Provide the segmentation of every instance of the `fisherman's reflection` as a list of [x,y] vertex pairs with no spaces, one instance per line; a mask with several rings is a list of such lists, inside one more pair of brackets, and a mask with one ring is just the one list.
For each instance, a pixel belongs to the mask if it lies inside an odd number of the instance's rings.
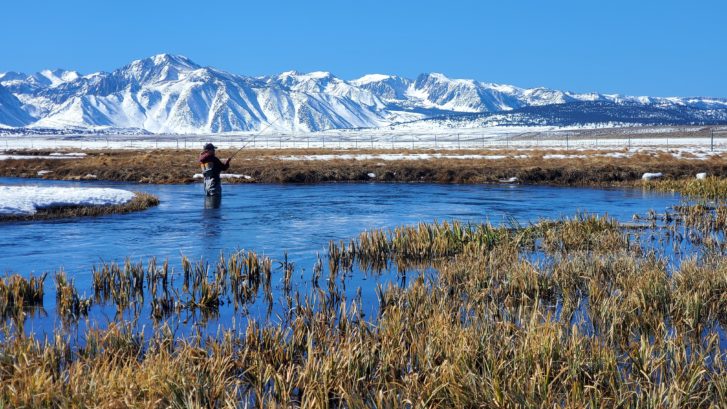
[[201,226],[201,233],[205,239],[205,244],[215,248],[219,245],[218,241],[221,237],[221,228],[220,224],[222,220],[221,199],[221,195],[216,195],[212,196],[205,196],[204,203],[204,210],[202,211]]
[[207,195],[209,196],[205,196],[205,206],[204,204],[205,209],[219,209],[221,204],[222,195]]

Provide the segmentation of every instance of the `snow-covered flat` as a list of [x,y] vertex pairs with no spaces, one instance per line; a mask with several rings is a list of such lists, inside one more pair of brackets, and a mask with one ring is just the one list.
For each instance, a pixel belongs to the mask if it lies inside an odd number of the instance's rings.
[[128,203],[134,196],[133,192],[119,189],[107,188],[50,187],[26,186],[0,186],[0,215],[12,216],[17,215],[33,215],[39,210],[47,208],[71,206],[89,206],[118,205]]
[[395,151],[414,149],[455,150],[514,149],[539,150],[544,149],[576,150],[580,149],[603,150],[642,148],[665,150],[688,148],[717,152],[727,152],[727,126],[714,127],[714,138],[708,129],[699,126],[594,128],[582,127],[557,127],[491,126],[466,128],[419,127],[403,129],[396,127],[345,130],[340,129],[312,132],[280,132],[268,130],[262,134],[251,132],[240,132],[217,134],[147,134],[143,135],[123,134],[86,134],[46,135],[30,133],[24,134],[0,134],[0,149],[12,154],[28,149],[66,150],[72,153],[84,152],[90,150],[112,150],[171,149],[200,150],[205,143],[212,142],[221,149],[237,149],[242,148],[254,150],[303,149],[359,150],[364,149],[390,150]]
[[444,159],[477,159],[492,160],[514,158],[526,158],[530,156],[526,155],[516,155],[512,156],[504,155],[461,154],[442,154],[438,153],[428,154],[405,154],[327,154],[305,155],[294,155],[277,157],[278,160],[295,161],[315,161],[338,160],[377,160],[388,161],[411,160]]
[[55,152],[48,155],[34,155],[12,154],[0,154],[0,160],[52,160],[75,159],[86,157],[86,153],[79,153],[73,152],[67,153]]

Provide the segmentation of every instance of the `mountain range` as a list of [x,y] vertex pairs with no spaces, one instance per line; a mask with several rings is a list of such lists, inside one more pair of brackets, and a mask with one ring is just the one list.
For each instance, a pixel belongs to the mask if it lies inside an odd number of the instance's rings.
[[538,125],[567,126],[598,123],[651,125],[727,123],[727,99],[700,97],[638,97],[593,93],[575,93],[544,88],[520,88],[515,86],[449,78],[439,73],[423,74],[414,79],[391,75],[374,74],[347,81],[326,72],[302,73],[291,71],[272,76],[249,77],[199,65],[184,56],[161,54],[133,62],[112,72],[100,72],[87,75],[65,70],[46,70],[33,74],[13,72],[0,73],[0,127],[36,129],[84,129],[94,131],[142,131],[156,133],[209,133],[257,131],[270,126],[270,130],[284,132],[310,132],[333,129],[370,128],[389,126],[521,126]]

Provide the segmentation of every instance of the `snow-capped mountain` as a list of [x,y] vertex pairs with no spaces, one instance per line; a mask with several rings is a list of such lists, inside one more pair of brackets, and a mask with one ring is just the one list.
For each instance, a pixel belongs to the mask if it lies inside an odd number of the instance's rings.
[[720,125],[727,124],[727,109],[703,109],[674,105],[666,106],[648,105],[632,101],[628,102],[618,102],[599,100],[543,105],[533,105],[508,111],[489,113],[459,113],[430,118],[391,126],[391,129],[424,131],[430,129],[455,129],[501,127],[536,127],[543,126],[566,127],[618,127],[664,125]]
[[450,78],[438,73],[423,74],[413,80],[392,75],[371,74],[348,82],[327,72],[300,73],[293,71],[265,77],[248,77],[202,66],[183,56],[161,54],[136,61],[114,71],[82,75],[74,71],[48,70],[33,74],[10,72],[0,74],[0,127],[107,129],[134,129],[160,133],[212,133],[236,131],[256,131],[272,124],[271,130],[308,132],[330,129],[376,127],[462,113],[502,113],[532,107],[583,102],[606,102],[614,104],[634,104],[648,108],[685,108],[700,110],[727,109],[727,99],[711,98],[658,98],[595,94],[579,94],[542,88],[525,89],[513,86]]

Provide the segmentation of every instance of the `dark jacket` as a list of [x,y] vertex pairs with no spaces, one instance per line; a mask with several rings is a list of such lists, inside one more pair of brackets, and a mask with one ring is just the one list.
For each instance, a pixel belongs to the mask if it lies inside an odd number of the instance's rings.
[[200,154],[199,159],[204,178],[204,186],[207,196],[220,195],[222,192],[220,177],[221,172],[229,169],[229,162],[224,163],[212,153],[208,151],[205,151]]

